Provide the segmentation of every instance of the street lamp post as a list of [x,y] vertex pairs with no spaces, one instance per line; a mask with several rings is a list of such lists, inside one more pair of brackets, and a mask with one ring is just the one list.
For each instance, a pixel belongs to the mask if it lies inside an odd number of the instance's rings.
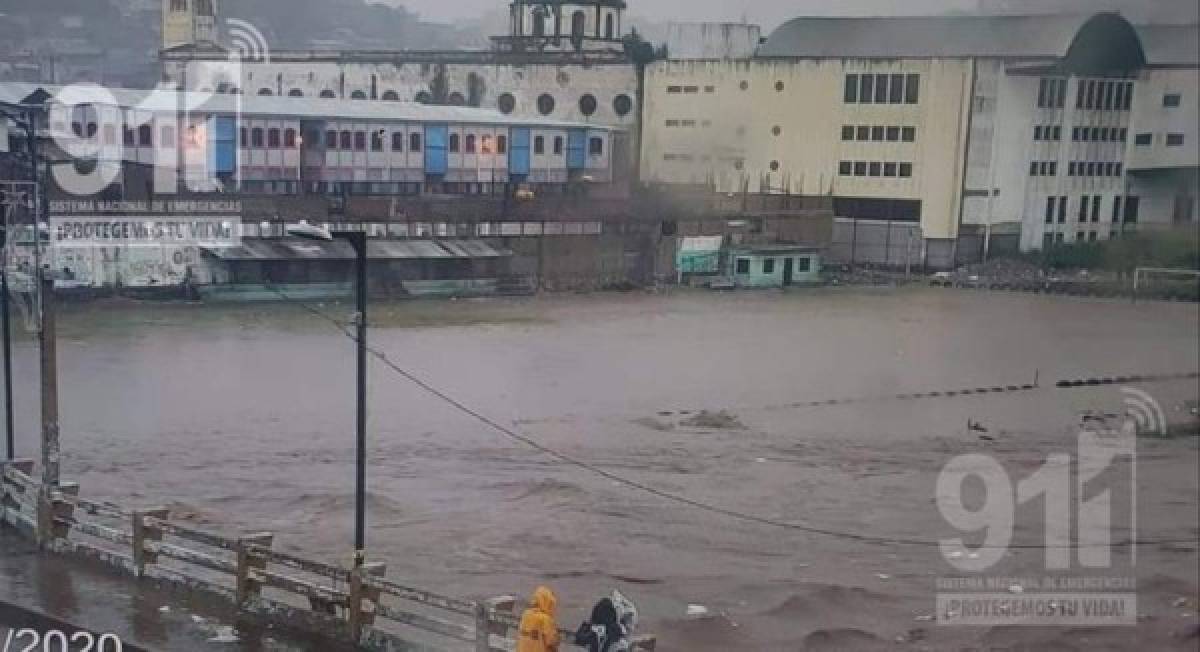
[[302,223],[287,228],[287,232],[291,235],[312,240],[329,241],[339,239],[347,241],[354,250],[356,259],[356,312],[355,316],[357,361],[356,366],[356,474],[355,509],[355,543],[354,566],[359,569],[364,563],[365,557],[366,444],[367,342],[367,239],[365,231],[334,231]]

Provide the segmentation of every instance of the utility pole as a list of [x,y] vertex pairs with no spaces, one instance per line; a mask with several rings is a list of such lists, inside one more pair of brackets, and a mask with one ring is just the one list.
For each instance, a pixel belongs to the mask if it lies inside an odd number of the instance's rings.
[[60,479],[60,452],[57,380],[56,327],[54,296],[54,280],[45,276],[39,268],[38,273],[41,285],[41,326],[39,330],[41,386],[42,446],[42,486],[45,491],[58,486]]
[[0,279],[0,313],[2,313],[2,329],[4,364],[6,446],[7,460],[11,461],[15,459],[15,444],[12,387],[12,363],[9,290],[9,264],[7,252],[7,241],[9,233],[9,216],[12,210],[6,206],[0,206],[0,210],[4,210],[4,220],[3,231],[0,231],[0,250],[3,256],[3,267]]

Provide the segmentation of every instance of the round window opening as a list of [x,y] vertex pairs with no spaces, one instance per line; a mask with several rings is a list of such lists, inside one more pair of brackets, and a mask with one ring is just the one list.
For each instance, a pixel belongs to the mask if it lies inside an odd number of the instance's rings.
[[748,90],[749,86],[749,85],[748,81],[744,80],[742,81],[741,81],[739,86],[742,91],[744,91]]
[[777,125],[772,128],[772,133],[775,137],[780,135],[782,131],[780,126]]
[[497,104],[500,111],[505,114],[511,114],[515,109],[515,97],[509,93],[504,93],[498,97]]
[[579,107],[583,115],[590,116],[594,114],[597,108],[597,100],[592,94],[585,94],[580,98]]
[[538,111],[543,115],[549,115],[555,110],[555,100],[550,94],[543,94],[538,97],[537,103]]
[[777,81],[775,84],[775,88],[777,92],[781,92],[784,90],[785,86],[783,81]]
[[777,161],[771,161],[770,166],[771,171],[775,172],[779,170],[780,166],[779,162]]
[[633,107],[631,98],[628,95],[622,94],[616,97],[613,102],[613,107],[616,114],[623,117],[629,114]]

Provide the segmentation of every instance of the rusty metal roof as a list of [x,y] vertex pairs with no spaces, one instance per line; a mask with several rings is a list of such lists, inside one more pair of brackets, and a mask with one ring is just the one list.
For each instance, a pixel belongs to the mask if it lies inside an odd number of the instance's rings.
[[[205,252],[222,261],[291,261],[314,260],[333,261],[354,259],[354,251],[348,243],[336,240],[328,242],[308,240],[297,238],[243,239],[239,245],[204,247]],[[512,252],[506,249],[495,247],[481,240],[373,240],[368,242],[368,258],[375,260],[495,258],[511,256]]]

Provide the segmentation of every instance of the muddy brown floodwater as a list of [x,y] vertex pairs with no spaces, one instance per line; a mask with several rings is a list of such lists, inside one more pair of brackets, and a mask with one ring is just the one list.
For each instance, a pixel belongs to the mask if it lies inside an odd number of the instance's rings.
[[[946,461],[965,452],[992,455],[1017,479],[1033,473],[1051,452],[1073,452],[1081,414],[1123,412],[1119,386],[1055,390],[1054,379],[1198,370],[1198,306],[925,289],[879,291],[851,289],[772,293],[573,296],[379,305],[371,342],[392,359],[475,409],[557,450],[660,490],[762,517],[873,536],[931,539],[956,535],[934,505],[936,476]],[[1135,628],[940,627],[932,623],[936,578],[957,574],[936,548],[851,541],[737,520],[630,489],[511,441],[424,393],[376,362],[371,367],[368,553],[406,583],[457,596],[525,595],[540,582],[559,592],[564,624],[573,627],[596,598],[617,586],[638,601],[649,630],[666,650],[960,649],[964,646],[1073,649],[1195,649],[1197,614],[1197,438],[1143,438],[1139,445],[1137,524],[1139,535],[1185,541],[1139,548],[1136,563],[1141,619]],[[81,482],[85,494],[131,504],[168,504],[180,516],[232,530],[273,530],[281,546],[333,561],[346,561],[352,549],[354,345],[319,319],[292,305],[218,306],[105,303],[68,307],[61,319],[60,380],[65,477]],[[20,454],[36,457],[36,349],[24,339],[15,346]],[[1031,383],[1041,381],[1034,391],[812,406],[808,402]],[[1177,420],[1199,393],[1192,379],[1140,384]],[[1040,550],[1009,553],[992,574],[1041,575],[1046,564]],[[1021,508],[1015,538],[1035,543],[1042,541],[1041,511]],[[687,604],[704,604],[715,618],[685,620]],[[326,304],[322,308],[345,320],[348,308]]]

